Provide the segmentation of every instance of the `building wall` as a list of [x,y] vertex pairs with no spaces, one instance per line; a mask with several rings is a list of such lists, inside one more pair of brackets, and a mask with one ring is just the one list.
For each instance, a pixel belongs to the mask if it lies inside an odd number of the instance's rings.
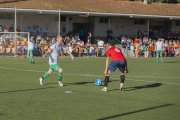
[[[17,19],[17,26],[19,26],[22,30],[23,31],[29,26],[33,26],[34,24],[38,25],[43,28],[48,27],[50,32],[53,33],[57,33],[58,31],[58,15],[50,14],[52,15],[38,14],[22,13],[24,14],[18,14]],[[66,21],[62,22],[61,23],[61,32],[64,36],[66,33],[66,32],[74,30],[73,29],[73,23],[91,23],[93,24],[94,36],[97,37],[106,37],[107,35],[106,31],[107,31],[109,27],[108,23],[100,23],[99,21],[99,17],[91,17],[73,16],[69,16],[68,19],[68,24],[67,26]],[[116,17],[112,17],[111,19],[111,23],[110,27],[113,32],[113,36],[117,37],[121,35],[135,36],[137,35],[137,31],[140,30],[143,32],[147,31],[147,20],[145,25],[134,25],[133,19],[128,18]],[[0,19],[0,26],[1,24],[7,26],[8,28],[10,24],[14,24],[14,19],[6,20],[8,19]],[[180,27],[179,26],[175,26],[175,22],[173,20],[172,25],[172,31],[180,31]]]
[[[143,31],[141,32],[147,31],[147,27],[146,23],[145,25],[134,25],[133,19],[121,18],[115,17],[117,18],[113,17],[115,18],[110,18],[111,20],[110,25],[111,23],[110,28],[113,32],[113,36],[118,37],[121,35],[136,36],[138,31],[139,30]],[[99,23],[99,17],[95,18],[95,36],[100,37],[105,37],[107,33],[106,32],[109,28],[109,24],[107,23]]]

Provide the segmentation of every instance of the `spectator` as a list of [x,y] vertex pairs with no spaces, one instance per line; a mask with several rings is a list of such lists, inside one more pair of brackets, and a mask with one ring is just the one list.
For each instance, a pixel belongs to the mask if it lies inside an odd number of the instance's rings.
[[149,54],[149,45],[147,37],[146,40],[145,38],[142,44],[142,47],[145,59],[146,58],[148,58]]
[[174,40],[173,42],[175,54],[175,56],[178,56],[179,52],[179,47],[177,46],[179,46],[177,42]]
[[108,43],[111,39],[112,41],[113,35],[113,31],[109,29],[106,31],[107,35],[107,41]]
[[95,43],[94,42],[92,37],[92,33],[90,32],[88,33],[87,42],[89,42],[91,44]]
[[130,48],[130,57],[135,57],[135,53],[134,52],[135,48],[133,42],[134,41],[131,41]]
[[165,40],[164,47],[164,57],[168,57],[169,54],[168,49],[169,45],[167,40]]
[[87,56],[90,56],[90,45],[91,47],[90,41],[88,41],[85,46],[86,50]]
[[150,40],[149,49],[150,53],[149,53],[152,57],[156,57],[155,45],[155,41],[153,39],[151,42]]
[[169,56],[172,57],[174,56],[174,49],[173,42],[171,41],[169,41],[169,49],[168,47],[169,52]]
[[102,51],[104,47],[104,41],[103,41],[99,39],[97,39],[97,43],[99,55],[102,56]]
[[47,43],[47,41],[46,40],[42,38],[42,40],[40,42],[41,45],[46,45]]

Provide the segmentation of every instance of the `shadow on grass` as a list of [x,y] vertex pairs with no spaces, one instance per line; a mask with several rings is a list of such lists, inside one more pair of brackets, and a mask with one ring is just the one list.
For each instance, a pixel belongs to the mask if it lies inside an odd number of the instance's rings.
[[[123,91],[129,91],[136,90],[150,88],[154,88],[159,87],[163,84],[161,83],[154,83],[152,84],[144,85],[140,86],[130,87],[123,88]],[[108,90],[111,91],[115,91],[120,89],[114,89],[112,90]]]
[[[57,83],[46,83],[42,85],[44,86],[53,85],[57,85],[58,88],[59,86],[59,84]],[[67,84],[63,84],[63,86],[69,86]]]
[[47,89],[58,88],[56,87],[45,87],[43,88],[34,88],[26,89],[16,90],[4,91],[0,91],[0,94],[9,93],[23,92],[34,91]]
[[159,87],[163,84],[161,83],[154,83],[152,84],[144,85],[140,86],[130,87],[124,88],[123,91],[129,91],[141,89],[150,88],[154,88]]
[[136,114],[136,113],[148,111],[160,108],[165,107],[171,106],[174,104],[163,104],[165,105],[161,105],[147,108],[136,110],[132,111],[119,114],[110,116],[97,119],[95,120],[106,120],[114,118],[121,117],[127,115]]
[[70,84],[74,85],[78,85],[91,84],[95,82],[93,82],[79,82],[75,83],[67,83]]

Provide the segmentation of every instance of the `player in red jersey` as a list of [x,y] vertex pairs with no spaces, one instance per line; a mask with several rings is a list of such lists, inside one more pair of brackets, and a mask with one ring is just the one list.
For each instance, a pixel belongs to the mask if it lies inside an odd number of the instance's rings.
[[[108,50],[106,53],[106,64],[104,74],[105,74],[104,87],[101,91],[107,92],[105,91],[107,91],[107,87],[108,85],[109,79],[111,72],[114,72],[117,68],[121,71],[120,78],[120,90],[124,89],[123,88],[124,83],[125,79],[125,75],[124,73],[126,68],[126,72],[128,72],[127,67],[127,62],[124,56],[121,51],[121,49],[114,46],[114,42],[112,41],[109,43]],[[111,59],[111,63],[110,60],[110,58]],[[110,65],[109,63],[110,62]]]

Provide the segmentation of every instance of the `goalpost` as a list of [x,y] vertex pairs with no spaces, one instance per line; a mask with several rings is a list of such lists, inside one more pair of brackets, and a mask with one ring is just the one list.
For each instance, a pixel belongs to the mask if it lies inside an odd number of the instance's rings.
[[28,32],[0,32],[0,55],[3,56],[15,56],[13,57],[22,56],[27,56],[28,58],[28,44],[30,37],[30,33]]

